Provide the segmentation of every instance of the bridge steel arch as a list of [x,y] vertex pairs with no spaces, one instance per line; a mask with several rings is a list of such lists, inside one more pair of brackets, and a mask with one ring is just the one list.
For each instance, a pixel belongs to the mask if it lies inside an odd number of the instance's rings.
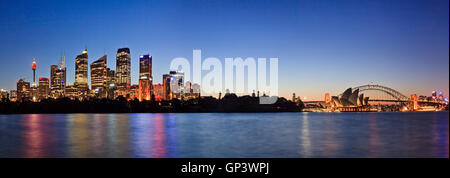
[[374,91],[380,91],[385,93],[391,96],[399,101],[409,101],[409,98],[401,93],[391,88],[385,86],[379,85],[363,85],[361,86],[360,86],[352,88],[352,91],[354,91],[357,89],[359,89],[360,92],[365,91],[371,90]]

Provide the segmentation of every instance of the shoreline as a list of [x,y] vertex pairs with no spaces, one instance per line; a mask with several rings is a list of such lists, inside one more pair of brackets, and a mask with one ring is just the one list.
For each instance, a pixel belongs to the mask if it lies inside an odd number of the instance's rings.
[[316,113],[324,114],[343,113],[432,113],[449,112],[448,110],[444,110],[442,111],[411,111],[405,112],[397,111],[393,111],[371,112],[316,112],[300,111],[296,111],[288,112],[290,111],[276,112],[113,112],[109,113],[93,112],[91,113],[87,112],[81,113],[83,112],[69,113],[71,112],[65,113],[0,113],[0,115],[21,115],[42,114],[50,115],[71,114],[226,114],[253,114],[258,113],[262,114],[281,113]]

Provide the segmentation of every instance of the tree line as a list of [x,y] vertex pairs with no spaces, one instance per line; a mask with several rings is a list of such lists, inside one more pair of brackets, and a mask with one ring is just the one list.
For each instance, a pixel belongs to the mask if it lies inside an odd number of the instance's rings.
[[53,98],[45,99],[39,102],[24,101],[22,102],[11,102],[7,99],[3,99],[0,103],[0,113],[5,114],[47,113],[164,113],[215,112],[301,112],[305,105],[300,101],[296,103],[281,97],[273,104],[259,104],[259,98],[247,95],[238,97],[234,94],[226,94],[223,98],[219,99],[212,97],[204,97],[182,101],[178,99],[173,99],[169,101],[140,101],[136,99],[132,100],[128,100],[123,97],[119,97],[116,99],[105,99],[91,98],[80,101],[67,98],[51,99]]

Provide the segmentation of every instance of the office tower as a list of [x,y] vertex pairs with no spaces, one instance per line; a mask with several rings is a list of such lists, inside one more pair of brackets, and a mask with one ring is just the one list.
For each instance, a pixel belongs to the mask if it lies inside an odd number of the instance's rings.
[[167,74],[163,75],[163,81],[164,99],[166,100],[170,100],[174,98],[184,100],[184,73],[177,71],[171,71]]
[[164,74],[163,77],[163,100],[170,100],[173,98],[171,98],[170,81],[170,74]]
[[193,84],[192,85],[192,93],[196,95],[195,96],[194,98],[200,98],[200,85],[196,83],[195,83]]
[[164,93],[164,89],[162,84],[156,84],[154,85],[153,86],[153,94],[156,101],[161,101],[163,99]]
[[58,67],[58,68],[55,73],[55,84],[57,86],[53,89],[54,95],[55,98],[64,97],[65,83],[65,68]]
[[176,71],[172,71],[170,72],[171,76],[171,82],[174,82],[174,85],[171,85],[171,92],[173,93],[172,95],[178,99],[183,100],[184,100],[184,73],[182,72]]
[[106,69],[107,63],[107,57],[105,54],[104,56],[93,62],[90,67],[91,67],[91,88],[96,96],[101,97],[106,97],[106,91],[107,73],[107,67]]
[[71,100],[75,100],[75,99],[79,98],[80,94],[79,96],[78,88],[74,85],[67,85],[64,90],[64,96],[71,99]]
[[22,101],[26,99],[26,98],[30,98],[30,82],[26,82],[22,79],[20,79],[17,83],[17,101]]
[[5,99],[9,98],[9,94],[6,90],[2,89],[0,89],[0,102],[4,101],[2,100]]
[[107,68],[107,83],[111,84],[115,84],[116,78],[115,70],[111,70],[110,68]]
[[10,101],[14,102],[17,101],[17,90],[10,90],[10,99],[9,97]]
[[75,84],[74,84],[80,91],[84,91],[88,90],[88,56],[86,48],[82,53],[83,54],[78,55],[75,60]]
[[59,84],[59,88],[63,90],[64,90],[65,87],[67,82],[67,76],[65,62],[65,55],[63,55],[60,60],[59,67],[61,77],[59,78],[61,78],[61,82]]
[[114,99],[116,98],[115,93],[116,88],[115,81],[116,79],[115,75],[115,71],[110,69],[111,68],[107,68],[107,78],[106,85],[107,91],[106,89],[107,94],[106,94],[108,99]]
[[38,89],[39,93],[39,98],[40,100],[48,98],[50,92],[49,83],[49,79],[47,78],[42,78],[42,76],[39,80],[39,85]]
[[56,71],[58,70],[58,66],[56,65],[51,65],[50,78],[50,87],[52,90],[56,89],[57,85],[55,84],[57,83],[56,80]]
[[61,56],[60,61],[61,62],[57,65],[51,65],[50,78],[50,80],[51,96],[54,98],[64,97],[64,92],[66,84],[66,75],[65,56]]
[[139,83],[139,88],[138,97],[139,101],[145,100],[149,100],[151,99],[152,91],[152,57],[147,54],[145,55],[140,56]]
[[131,57],[129,48],[119,48],[116,55],[116,78],[117,76],[116,82],[117,86],[124,88],[125,87],[131,85],[131,77],[130,73],[131,63]]

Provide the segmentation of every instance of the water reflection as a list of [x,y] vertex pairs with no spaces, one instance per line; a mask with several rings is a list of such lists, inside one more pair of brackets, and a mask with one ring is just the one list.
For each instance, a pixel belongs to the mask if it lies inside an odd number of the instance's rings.
[[0,115],[0,157],[449,157],[449,141],[448,112],[438,113],[283,113],[223,114],[85,114],[54,114]]
[[309,120],[308,114],[310,113],[304,113],[303,115],[301,133],[301,143],[302,149],[301,155],[303,155],[307,157],[310,157],[311,155],[311,143],[309,133],[309,127],[308,118]]
[[377,121],[375,117],[375,115],[370,115],[369,122],[369,157],[376,157],[378,156],[379,144],[378,134],[377,125]]
[[164,116],[161,114],[156,114],[154,121],[155,128],[153,134],[154,141],[155,145],[153,148],[152,153],[152,157],[161,158],[166,157],[167,152],[165,132]]
[[[26,115],[25,120],[24,118],[23,123],[25,127],[25,132],[23,135],[25,144],[23,149],[25,153],[24,157],[46,157],[47,155],[45,147],[48,143],[46,143],[46,142],[48,138],[43,138],[45,137],[44,132],[45,126],[44,124],[40,124],[40,117],[41,115],[36,114],[32,114],[30,115]],[[45,130],[48,131],[50,130]]]

